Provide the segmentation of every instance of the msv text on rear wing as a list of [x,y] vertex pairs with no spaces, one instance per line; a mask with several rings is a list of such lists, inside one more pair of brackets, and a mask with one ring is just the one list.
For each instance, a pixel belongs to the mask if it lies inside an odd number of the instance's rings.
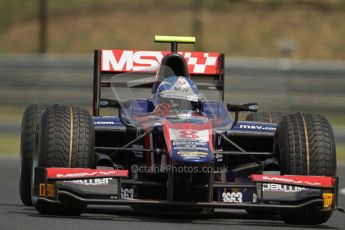
[[[193,41],[184,42],[184,37],[156,36],[156,42],[172,42],[172,51],[151,51],[107,49],[95,50],[94,55],[94,76],[93,99],[93,116],[99,116],[101,94],[103,87],[111,87],[113,83],[119,86],[128,87],[127,81],[135,81],[140,83],[140,80],[149,77],[157,77],[156,75],[162,60],[167,54],[175,53],[183,56],[186,62],[189,75],[194,83],[201,89],[211,90],[219,92],[219,99],[223,101],[224,97],[224,56],[222,53],[210,52],[177,52],[177,43],[193,43]],[[136,86],[151,88],[154,82],[144,82],[150,84],[137,84]],[[117,82],[116,76],[130,72],[134,74],[128,74],[128,78],[120,78]]]

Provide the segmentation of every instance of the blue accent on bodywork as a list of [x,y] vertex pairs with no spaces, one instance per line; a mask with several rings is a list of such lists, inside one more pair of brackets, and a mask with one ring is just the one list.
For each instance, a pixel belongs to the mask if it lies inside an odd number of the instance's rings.
[[231,129],[227,130],[226,134],[232,136],[243,136],[262,137],[274,137],[277,124],[271,123],[262,122],[242,121],[238,121],[236,125]]
[[251,131],[249,132],[257,131],[261,132],[274,133],[276,129],[277,125],[278,124],[262,122],[243,121],[238,121],[236,125],[233,128],[233,130],[238,131]]
[[125,127],[121,122],[118,115],[114,115],[116,116],[107,116],[97,117],[93,117],[93,122],[96,129],[99,128],[101,128],[124,129]]

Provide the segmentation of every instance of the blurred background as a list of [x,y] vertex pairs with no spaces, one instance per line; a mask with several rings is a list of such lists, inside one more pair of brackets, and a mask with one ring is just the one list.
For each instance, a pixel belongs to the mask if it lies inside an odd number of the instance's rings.
[[34,0],[30,1],[18,0],[0,0],[0,155],[9,154],[19,156],[21,115],[26,106],[33,103],[60,103],[84,106],[91,109],[92,99],[93,50],[103,48],[150,50],[165,50],[170,49],[165,44],[153,44],[153,35],[189,35],[198,37],[196,46],[180,45],[181,50],[211,51],[226,53],[226,102],[258,102],[261,111],[299,111],[325,114],[333,125],[337,144],[337,152],[339,160],[345,160],[345,30],[344,22],[345,14],[345,0],[339,0],[144,0]]

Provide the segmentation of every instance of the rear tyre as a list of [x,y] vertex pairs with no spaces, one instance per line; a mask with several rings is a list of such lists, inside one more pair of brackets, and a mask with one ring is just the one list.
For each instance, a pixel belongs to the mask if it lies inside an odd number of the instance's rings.
[[289,113],[279,112],[257,112],[255,113],[251,113],[247,115],[246,120],[247,121],[268,122],[271,123],[277,123],[285,116],[289,115]]
[[[281,171],[282,175],[307,175],[332,176],[336,176],[336,155],[334,135],[330,124],[324,116],[298,113],[286,116],[279,123],[277,127],[275,139],[275,149],[280,157]],[[326,222],[332,214],[332,210],[321,211],[322,206],[308,207],[304,210],[296,212],[281,212],[281,216],[284,221],[289,224],[320,224]]]
[[[40,130],[39,147],[37,159],[37,166],[42,167],[85,168],[94,168],[94,130],[92,118],[88,112],[84,109],[76,107],[71,107],[55,105],[46,109],[46,110],[41,117]],[[73,199],[62,197],[61,204],[58,205],[42,201],[39,201],[34,204],[35,208],[42,214],[49,215],[80,215],[87,206]]]
[[21,135],[20,156],[20,172],[19,193],[23,204],[27,206],[32,206],[31,193],[31,184],[32,172],[33,156],[35,151],[37,151],[36,146],[37,146],[38,130],[38,124],[40,119],[40,115],[43,110],[48,106],[46,105],[42,105],[34,104],[27,107],[24,112],[22,119]]

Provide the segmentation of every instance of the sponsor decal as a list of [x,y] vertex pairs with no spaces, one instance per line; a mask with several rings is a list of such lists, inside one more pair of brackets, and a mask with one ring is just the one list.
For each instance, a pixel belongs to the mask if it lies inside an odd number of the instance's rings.
[[308,190],[308,188],[291,185],[278,184],[272,183],[263,183],[262,185],[262,189],[263,191],[272,192],[292,192],[290,193],[300,192]]
[[115,122],[111,121],[94,121],[94,124],[97,125],[115,125]]
[[250,105],[249,108],[251,110],[257,110],[257,105]]
[[173,90],[180,92],[180,91],[184,92],[188,92],[190,87],[186,80],[183,78],[179,78],[177,82],[175,84],[173,88],[175,89]]
[[192,130],[181,130],[179,134],[179,137],[182,139],[194,139],[199,138],[198,131]]
[[183,157],[206,157],[208,153],[206,152],[202,152],[190,151],[188,152],[178,152],[178,156],[179,155]]
[[[133,151],[133,152],[136,158],[137,157],[142,158],[143,156],[143,151]],[[145,148],[144,147],[143,145],[139,144],[134,144],[133,143],[132,148],[141,149]]]
[[177,114],[177,117],[181,119],[188,119],[192,117],[192,114],[190,113],[181,113]]
[[101,178],[110,177],[127,177],[128,175],[128,170],[113,170],[97,169],[77,168],[47,168],[47,178],[52,179],[61,179],[68,178],[75,179],[88,177],[91,178],[97,177]]
[[242,197],[243,199],[243,196],[241,192],[223,192],[222,194],[222,198],[223,202],[236,203],[241,203],[243,202]]
[[253,181],[271,182],[281,184],[290,184],[308,187],[320,187],[331,188],[335,187],[336,179],[332,177],[320,176],[314,176],[292,175],[266,175],[253,174],[251,177]]
[[192,101],[198,101],[198,96],[193,90],[191,86],[186,80],[184,77],[179,77],[179,78],[172,87],[164,90],[159,93],[160,96],[164,98],[171,98],[187,100]]
[[122,50],[101,50],[101,71],[117,71],[121,72],[132,71],[139,71],[144,70],[150,68],[156,68],[163,57],[163,52],[153,51],[144,51]]
[[261,130],[276,130],[276,127],[265,126],[255,125],[240,125],[240,129],[246,129]]
[[160,96],[164,98],[172,98],[186,100],[193,101],[197,102],[198,100],[198,95],[196,94],[192,91],[184,90],[182,94],[181,95],[182,90],[179,91],[178,88],[173,89],[175,90],[166,90],[159,93]]
[[90,186],[94,186],[109,185],[109,182],[112,181],[112,178],[96,178],[94,179],[88,179],[80,180],[64,181],[65,182],[72,183],[82,185]]
[[121,198],[124,199],[134,199],[134,189],[130,188],[121,188]]
[[328,208],[332,206],[333,200],[333,193],[323,193],[323,202],[324,200],[323,206],[324,208]]
[[191,147],[188,145],[186,146],[177,146],[175,147],[174,145],[174,149],[177,150],[188,150],[190,149],[204,151],[208,151],[208,148],[206,147],[200,147],[200,145],[195,145],[195,147]]
[[180,88],[183,89],[187,89],[188,88],[188,84],[186,80],[184,79],[186,78],[179,78],[178,83],[180,84]]
[[[184,158],[203,158],[207,157],[209,149],[208,146],[208,142],[201,141],[197,140],[190,140],[183,141],[177,140],[172,143],[173,145],[173,149],[176,150],[178,155]],[[188,133],[185,135],[194,135]]]
[[184,130],[174,129],[170,128],[169,131],[171,140],[189,140],[191,139],[199,141],[205,142],[209,141],[209,131],[207,130]]
[[[147,51],[125,50],[107,50],[103,49],[105,50],[101,50],[101,71],[108,72],[117,72],[138,71],[142,71],[155,72],[162,59],[165,55],[171,53],[167,51]],[[220,74],[219,61],[220,53],[196,52],[177,52],[181,55],[186,59],[188,69],[189,73],[194,74]]]
[[310,185],[315,186],[321,185],[321,183],[317,182],[313,182],[300,180],[296,180],[288,178],[280,177],[273,177],[263,176],[262,180],[275,181],[280,182],[284,183],[284,182],[288,183],[301,184],[306,184]]
[[96,172],[89,172],[91,173],[86,172],[82,173],[76,173],[60,174],[61,173],[56,174],[56,177],[59,178],[65,178],[82,177],[90,177],[99,175],[100,176],[108,176],[113,175],[115,174],[111,171],[108,172],[104,171],[98,171],[100,172],[94,171]]

